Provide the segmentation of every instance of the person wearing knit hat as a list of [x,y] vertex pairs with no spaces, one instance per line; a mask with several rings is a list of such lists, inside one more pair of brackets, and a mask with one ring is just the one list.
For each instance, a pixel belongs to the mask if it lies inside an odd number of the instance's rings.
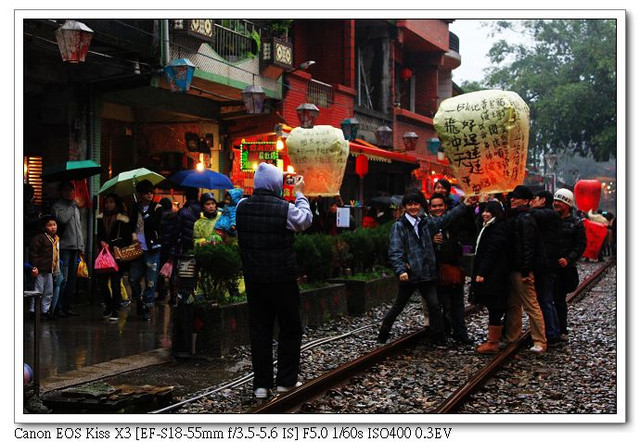
[[558,317],[560,333],[560,339],[564,341],[568,340],[568,309],[566,301],[567,294],[575,290],[579,283],[579,277],[576,266],[586,246],[586,236],[584,224],[573,212],[574,198],[573,193],[567,189],[558,189],[554,195],[553,207],[560,217],[562,225],[559,240],[560,257],[557,262],[559,267],[554,288],[554,303]]
[[254,394],[257,399],[267,399],[273,384],[274,367],[272,345],[274,324],[277,320],[279,330],[276,384],[278,393],[286,392],[300,385],[298,378],[300,367],[300,348],[302,340],[302,327],[300,315],[300,299],[294,249],[294,233],[306,230],[312,223],[312,214],[309,202],[303,193],[305,183],[302,175],[296,175],[294,182],[295,203],[290,203],[282,198],[283,172],[272,164],[260,163],[254,175],[254,190],[252,195],[239,201],[236,208],[236,229],[241,255],[249,314],[249,328],[252,364],[254,373]]
[[483,226],[477,238],[473,266],[473,273],[471,279],[471,299],[472,303],[486,306],[489,313],[489,327],[487,340],[482,344],[476,347],[476,351],[483,354],[493,354],[498,353],[500,340],[503,328],[503,319],[506,309],[508,286],[507,255],[503,252],[507,247],[508,234],[506,224],[504,220],[504,209],[499,201],[489,201],[485,206],[481,215],[483,222]]
[[536,222],[529,205],[534,195],[527,186],[518,185],[508,194],[511,210],[508,220],[508,242],[507,253],[508,257],[510,286],[507,301],[506,338],[508,342],[514,342],[520,338],[522,331],[522,315],[523,309],[528,315],[532,338],[534,345],[529,349],[534,353],[540,354],[546,351],[547,343],[544,319],[537,297],[534,281],[534,269],[540,253],[538,245],[540,239]]

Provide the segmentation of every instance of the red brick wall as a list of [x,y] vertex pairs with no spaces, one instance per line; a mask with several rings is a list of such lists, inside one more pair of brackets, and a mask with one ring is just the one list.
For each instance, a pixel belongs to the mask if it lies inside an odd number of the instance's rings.
[[[356,92],[353,89],[340,85],[333,85],[334,103],[329,108],[319,107],[320,112],[315,124],[322,125],[331,125],[339,128],[343,119],[353,117],[353,100]],[[305,72],[294,72],[288,76],[289,88],[285,88],[286,94],[282,107],[282,114],[287,124],[294,127],[299,126],[299,122],[296,109],[301,104],[307,102],[307,86],[312,77]]]
[[441,20],[402,20],[397,22],[399,27],[404,27],[408,30],[416,34],[425,40],[439,47],[445,51],[447,51],[449,47],[449,34],[448,23]]

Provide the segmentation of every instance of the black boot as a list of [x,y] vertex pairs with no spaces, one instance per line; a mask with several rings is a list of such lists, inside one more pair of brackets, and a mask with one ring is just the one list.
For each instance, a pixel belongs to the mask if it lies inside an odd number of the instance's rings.
[[377,339],[377,342],[381,344],[385,344],[389,338],[390,333],[389,329],[382,327],[379,331]]

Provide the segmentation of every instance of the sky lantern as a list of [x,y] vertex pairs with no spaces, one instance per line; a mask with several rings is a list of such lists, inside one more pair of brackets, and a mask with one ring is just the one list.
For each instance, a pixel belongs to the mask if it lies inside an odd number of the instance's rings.
[[508,192],[524,181],[529,135],[529,107],[516,92],[493,90],[485,90],[459,95],[442,101],[434,118],[434,125],[444,151],[450,162],[455,176],[466,195],[477,195],[485,193]]
[[342,130],[328,125],[317,125],[312,128],[295,127],[290,133],[287,139],[287,145],[289,158],[297,173],[305,177],[305,196],[338,196],[342,182],[349,153],[348,143],[343,134]]
[[574,190],[574,194],[577,208],[585,213],[591,210],[595,212],[598,208],[601,195],[601,183],[597,180],[579,180],[575,185]]

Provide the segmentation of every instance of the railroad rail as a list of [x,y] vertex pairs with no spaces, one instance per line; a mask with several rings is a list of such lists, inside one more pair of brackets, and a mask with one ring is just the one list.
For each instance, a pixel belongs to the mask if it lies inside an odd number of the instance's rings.
[[[353,377],[368,370],[386,358],[414,345],[427,336],[427,330],[420,330],[390,343],[307,382],[298,388],[287,393],[278,395],[266,402],[252,409],[250,413],[284,413],[299,409],[301,405],[307,402]],[[530,331],[526,330],[518,341],[512,343],[494,357],[462,386],[453,393],[441,404],[435,409],[434,413],[439,414],[453,413],[481,386],[497,372],[502,366],[516,355],[530,337]],[[602,266],[580,284],[576,290],[568,295],[567,302],[572,303],[589,290],[602,278],[607,270],[616,263],[610,259],[606,264]],[[466,314],[477,311],[477,307],[473,306],[467,308]]]

